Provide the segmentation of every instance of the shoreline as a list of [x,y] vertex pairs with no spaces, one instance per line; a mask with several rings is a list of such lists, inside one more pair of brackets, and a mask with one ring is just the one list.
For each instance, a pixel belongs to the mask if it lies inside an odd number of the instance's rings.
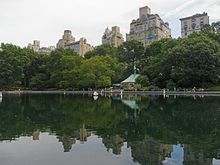
[[[146,95],[159,96],[163,95],[172,96],[220,96],[220,91],[182,91],[165,91],[167,92],[161,91],[123,91],[122,94],[126,95],[130,94],[141,95]],[[65,94],[87,94],[92,95],[94,91],[68,91],[62,90],[44,91],[38,91],[26,90],[23,90],[19,91],[2,91],[3,94]],[[100,94],[104,94],[121,95],[121,93],[120,92],[102,91],[96,91]]]

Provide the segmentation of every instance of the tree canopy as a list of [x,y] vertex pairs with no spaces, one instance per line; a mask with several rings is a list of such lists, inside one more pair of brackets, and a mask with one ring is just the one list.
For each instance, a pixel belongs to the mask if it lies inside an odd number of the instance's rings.
[[142,75],[137,81],[143,86],[154,86],[158,88],[191,88],[195,87],[200,88],[207,88],[220,85],[220,33],[214,31],[212,26],[204,27],[201,32],[191,34],[188,38],[168,39],[163,39],[154,42],[146,47],[140,42],[134,40],[124,42],[120,47],[116,48],[110,45],[102,45],[95,47],[93,51],[86,53],[85,58],[80,57],[77,53],[70,49],[57,49],[48,55],[39,54],[29,49],[20,47],[10,44],[1,44],[0,55],[0,89],[21,88],[44,89],[75,89],[107,87],[114,83],[119,83],[124,79],[134,72],[136,66],[136,71]]
[[[176,44],[175,41],[163,42],[161,47],[161,43],[157,43],[162,51],[155,52],[155,55],[148,56],[148,62],[146,67],[145,72],[149,77],[153,84],[163,88],[167,86],[168,83],[173,82],[177,88],[178,87],[193,88],[194,86],[199,87],[206,87],[212,84],[219,84],[220,64],[220,47],[219,43],[214,40],[206,35],[201,33],[197,34],[195,33],[187,38],[179,39]],[[171,43],[175,43],[173,47],[166,46]],[[152,46],[149,52],[152,53]]]

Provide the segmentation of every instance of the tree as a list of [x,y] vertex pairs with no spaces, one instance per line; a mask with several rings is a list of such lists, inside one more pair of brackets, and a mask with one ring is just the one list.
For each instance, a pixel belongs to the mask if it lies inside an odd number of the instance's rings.
[[72,89],[76,88],[79,80],[80,75],[79,71],[83,60],[82,57],[78,56],[65,56],[61,58],[61,68],[60,68],[63,79],[59,83],[59,87],[66,88],[71,87]]
[[149,58],[148,67],[147,65],[146,71],[152,83],[162,88],[175,84],[179,87],[191,88],[195,86],[198,87],[207,87],[211,84],[215,84],[219,82],[220,64],[220,54],[219,47],[220,47],[219,43],[214,40],[210,38],[205,34],[201,33],[194,33],[187,38],[179,40],[177,44],[173,47],[161,53],[160,58],[154,57]]
[[93,49],[93,50],[88,52],[85,54],[85,58],[90,58],[96,56],[106,56],[108,55],[115,56],[117,49],[114,47],[108,44],[104,44],[99,46],[98,46]]
[[49,67],[48,67],[50,56],[40,55],[32,61],[31,65],[27,68],[26,73],[26,75],[28,75],[29,82],[29,86],[27,87],[39,89],[44,89],[50,87],[49,84],[50,80],[50,76]]
[[78,84],[81,88],[86,88],[90,87],[94,88],[105,87],[110,86],[112,83],[113,82],[119,79],[120,79],[121,74],[123,71],[123,64],[120,63],[116,60],[109,56],[101,57],[103,56],[96,56],[89,59],[85,59],[80,67],[80,76]]
[[26,87],[28,82],[27,77],[27,76],[25,73],[25,69],[30,65],[33,58],[35,57],[36,53],[35,54],[32,50],[26,49],[21,49],[20,47],[10,44],[1,44],[0,61],[0,66],[1,70],[0,75],[0,88],[20,87]]
[[145,54],[145,56],[146,58],[154,56],[160,56],[164,54],[164,52],[166,52],[170,49],[171,49],[175,46],[177,45],[178,41],[178,40],[170,38],[164,38],[166,39],[162,39],[158,41],[156,41],[146,47]]
[[178,46],[174,47],[170,53],[170,56],[163,62],[168,63],[168,61],[171,65],[170,69],[171,73],[171,77],[178,86],[187,87],[207,87],[211,84],[215,84],[219,82],[220,64],[220,49],[219,51],[220,44],[215,41],[202,34],[195,34],[186,39],[182,40]]
[[127,74],[129,74],[133,73],[135,64],[136,66],[139,70],[142,70],[143,66],[144,54],[144,47],[142,43],[135,40],[131,40],[133,41],[128,41],[123,43],[118,49],[116,56],[119,60],[119,61],[124,63],[127,67]]
[[136,79],[136,83],[140,84],[142,87],[146,87],[150,85],[149,78],[148,79],[147,75],[142,75],[140,76]]
[[[66,84],[62,81],[64,80],[63,69],[66,70],[66,68],[71,69],[73,68],[70,68],[71,62],[66,62],[69,61],[65,59],[75,60],[71,57],[78,56],[79,56],[77,53],[70,49],[55,49],[57,50],[53,51],[49,57],[48,62],[48,69],[50,74],[50,78],[49,85],[51,87],[60,88],[64,88],[68,86],[67,84],[65,85],[62,84]],[[74,67],[73,65],[72,67]]]

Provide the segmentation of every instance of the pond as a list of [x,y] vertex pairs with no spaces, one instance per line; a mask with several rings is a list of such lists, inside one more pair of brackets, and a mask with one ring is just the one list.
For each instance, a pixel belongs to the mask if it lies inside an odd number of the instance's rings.
[[22,95],[3,95],[0,105],[0,165],[7,165],[92,165],[198,165],[220,165],[220,97],[178,97],[144,96],[131,95],[119,96],[104,96],[96,98],[86,95],[30,94],[24,94]]

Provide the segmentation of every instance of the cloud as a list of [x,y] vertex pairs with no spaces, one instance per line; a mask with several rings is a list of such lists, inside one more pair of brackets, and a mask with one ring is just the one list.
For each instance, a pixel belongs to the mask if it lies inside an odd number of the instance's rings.
[[179,13],[188,8],[192,5],[196,3],[197,2],[199,1],[197,0],[192,0],[188,1],[175,8],[176,9],[172,10],[171,11],[166,13],[163,17],[164,18],[168,18],[173,16]]

